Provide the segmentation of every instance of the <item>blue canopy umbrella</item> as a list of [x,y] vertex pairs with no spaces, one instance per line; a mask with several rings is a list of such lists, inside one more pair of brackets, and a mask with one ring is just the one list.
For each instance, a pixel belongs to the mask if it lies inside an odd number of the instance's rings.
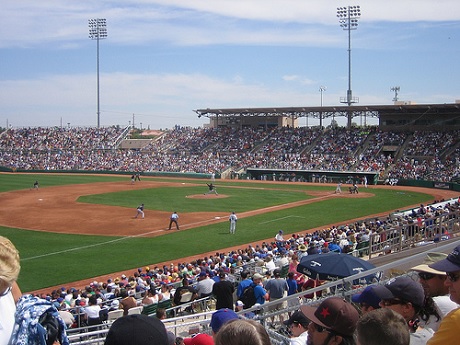
[[315,254],[302,257],[300,262],[297,267],[297,271],[314,279],[327,280],[335,280],[357,274],[367,270],[375,268],[375,266],[367,261],[353,256],[349,254],[337,253],[331,252],[324,254]]

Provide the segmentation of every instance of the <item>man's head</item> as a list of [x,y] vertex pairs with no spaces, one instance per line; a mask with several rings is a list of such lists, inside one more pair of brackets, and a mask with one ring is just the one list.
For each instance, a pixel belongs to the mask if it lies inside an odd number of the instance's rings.
[[385,285],[378,285],[374,286],[373,290],[378,297],[382,300],[380,304],[383,308],[389,308],[399,313],[408,321],[414,318],[418,313],[424,304],[425,298],[424,290],[420,284],[409,277],[400,276],[389,280]]
[[300,311],[295,311],[288,320],[283,323],[289,328],[289,329],[293,337],[297,337],[299,336],[306,331],[307,331],[310,320]]
[[356,331],[357,337],[357,345],[386,345],[390,344],[395,345],[409,345],[410,341],[410,333],[407,326],[406,320],[399,313],[387,308],[383,308],[371,311],[362,316],[358,322]]
[[440,253],[428,253],[423,263],[411,268],[418,273],[420,283],[424,289],[426,295],[433,297],[439,296],[443,296],[448,294],[448,287],[444,285],[445,281],[447,277],[445,272],[439,271],[429,267],[429,265],[446,258],[448,254]]
[[445,280],[445,284],[449,290],[451,300],[460,305],[460,246],[457,246],[446,258],[437,262],[433,264],[429,265],[429,267],[439,271],[446,272],[447,279]]
[[359,316],[357,310],[348,302],[338,297],[331,297],[324,300],[317,308],[305,305],[301,306],[302,313],[311,321],[308,327],[308,336],[307,345],[317,345],[328,344],[332,342],[336,344],[353,344],[353,336]]
[[253,282],[256,284],[262,283],[261,282],[263,278],[263,276],[261,274],[257,273],[255,273],[252,278]]
[[227,308],[223,308],[216,311],[212,314],[210,325],[212,329],[213,333],[217,333],[222,326],[227,322],[230,320],[234,319],[238,319],[238,315],[232,310]]
[[355,303],[359,304],[362,312],[364,314],[373,310],[381,308],[380,307],[380,303],[381,299],[375,294],[373,290],[373,286],[368,286],[359,294],[353,295],[351,300]]
[[128,315],[118,319],[112,324],[105,340],[104,345],[123,345],[127,344],[150,345],[169,345],[168,336],[164,324],[158,319],[149,317],[145,315],[137,314],[139,315]]

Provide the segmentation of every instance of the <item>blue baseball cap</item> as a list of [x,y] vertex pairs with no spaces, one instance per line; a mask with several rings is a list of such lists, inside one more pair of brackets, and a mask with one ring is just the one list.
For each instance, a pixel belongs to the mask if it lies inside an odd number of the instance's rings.
[[363,303],[367,304],[375,309],[376,309],[380,308],[379,304],[381,300],[374,292],[373,290],[373,286],[367,286],[360,294],[356,294],[352,296],[352,301],[355,303]]
[[217,333],[222,326],[227,322],[233,319],[237,319],[239,318],[237,314],[232,310],[227,308],[223,308],[214,312],[211,319],[210,325],[214,333]]

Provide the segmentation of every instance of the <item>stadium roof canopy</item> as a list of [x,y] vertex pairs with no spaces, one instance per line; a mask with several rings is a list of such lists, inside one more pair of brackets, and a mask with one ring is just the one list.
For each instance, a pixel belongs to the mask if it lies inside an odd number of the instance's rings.
[[384,105],[371,105],[349,106],[345,105],[339,106],[290,107],[245,108],[209,109],[211,108],[193,110],[200,117],[206,117],[211,118],[220,116],[229,117],[241,116],[245,117],[258,116],[284,116],[296,118],[307,117],[322,119],[334,116],[336,117],[341,116],[347,117],[349,126],[351,126],[351,122],[353,118],[358,116],[379,117],[383,115],[400,115],[405,116],[409,115],[414,116],[435,115],[442,114],[446,115],[451,114],[458,114],[460,110],[460,103],[453,103],[449,104],[406,104]]

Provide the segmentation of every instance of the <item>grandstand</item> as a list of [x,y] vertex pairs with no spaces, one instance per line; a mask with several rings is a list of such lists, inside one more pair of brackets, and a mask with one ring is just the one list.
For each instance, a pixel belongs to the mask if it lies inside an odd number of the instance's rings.
[[[353,179],[362,180],[365,175],[370,183],[382,183],[387,180],[397,180],[399,184],[419,185],[455,189],[459,176],[460,146],[458,130],[436,131],[383,131],[377,127],[335,128],[275,127],[270,129],[252,128],[235,129],[230,127],[208,128],[187,128],[177,127],[154,139],[142,140],[130,139],[130,128],[109,127],[101,129],[83,128],[54,128],[31,128],[9,129],[0,134],[0,167],[5,171],[89,171],[128,172],[139,171],[147,175],[159,172],[172,172],[198,174],[215,174],[224,178],[265,179],[269,176],[278,180],[284,175],[292,176],[292,180],[313,182],[324,176],[324,181],[333,182],[339,179],[345,182],[351,175]],[[427,184],[421,181],[432,181]]]

